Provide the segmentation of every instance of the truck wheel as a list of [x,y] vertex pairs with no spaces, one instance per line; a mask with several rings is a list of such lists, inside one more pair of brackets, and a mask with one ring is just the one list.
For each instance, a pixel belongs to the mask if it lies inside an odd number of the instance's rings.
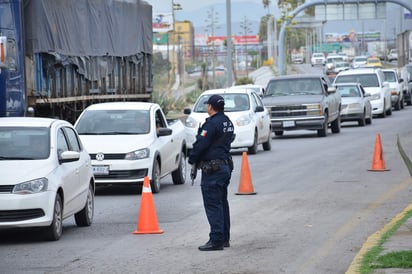
[[340,132],[341,124],[340,116],[338,116],[337,119],[336,119],[331,123],[331,127],[332,133],[338,133]]
[[326,112],[325,114],[325,119],[324,124],[322,129],[318,129],[317,132],[318,137],[325,137],[327,136],[328,124],[328,116]]
[[252,146],[248,147],[248,154],[256,154],[257,152],[258,143],[257,138],[257,134],[255,130],[254,138],[254,142]]
[[386,116],[386,105],[384,102],[383,111],[379,116],[382,118],[385,118]]
[[264,152],[265,151],[270,151],[271,149],[271,142],[272,140],[271,131],[269,131],[268,139],[267,142],[266,142],[262,144]]
[[152,179],[150,183],[152,193],[158,193],[160,190],[160,166],[158,160],[155,160],[152,171]]
[[172,172],[172,176],[173,184],[177,185],[180,184],[184,184],[186,180],[186,167],[187,169],[186,160],[186,156],[182,151],[179,156],[179,164],[178,168],[174,171]]
[[94,210],[94,190],[91,184],[89,184],[89,187],[87,195],[87,199],[84,208],[79,212],[75,214],[75,219],[76,225],[81,227],[86,226],[90,226],[92,222],[93,218]]
[[53,212],[53,219],[51,225],[46,228],[44,232],[44,237],[45,235],[46,240],[52,241],[56,241],[59,240],[62,234],[62,225],[63,219],[62,214],[63,210],[62,201],[60,195],[61,194],[56,194],[55,202]]

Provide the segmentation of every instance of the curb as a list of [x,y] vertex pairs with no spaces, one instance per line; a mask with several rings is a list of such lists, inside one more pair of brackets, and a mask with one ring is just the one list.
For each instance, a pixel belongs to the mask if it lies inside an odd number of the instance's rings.
[[397,222],[404,217],[407,212],[412,210],[412,204],[408,205],[404,210],[399,213],[388,223],[381,229],[376,232],[370,236],[368,238],[364,244],[362,246],[360,250],[355,257],[352,262],[345,274],[353,274],[360,273],[359,270],[362,260],[365,254],[372,248],[377,245],[383,234],[384,234],[391,229],[392,229]]

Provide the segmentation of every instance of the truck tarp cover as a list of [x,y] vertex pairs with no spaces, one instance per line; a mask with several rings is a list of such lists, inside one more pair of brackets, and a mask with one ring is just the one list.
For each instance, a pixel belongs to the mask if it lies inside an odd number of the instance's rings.
[[132,56],[141,53],[152,54],[152,6],[144,1],[136,0],[27,0],[24,3],[24,13],[27,47],[28,53],[54,53],[59,55],[83,57],[88,56],[115,56],[119,57]]

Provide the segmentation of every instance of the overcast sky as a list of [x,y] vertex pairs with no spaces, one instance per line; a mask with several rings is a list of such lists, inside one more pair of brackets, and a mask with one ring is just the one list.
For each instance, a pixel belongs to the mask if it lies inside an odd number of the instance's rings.
[[[155,13],[162,13],[171,12],[172,1],[174,1],[174,3],[179,3],[185,11],[189,11],[194,10],[211,5],[218,3],[226,3],[226,0],[202,0],[198,1],[194,0],[144,0],[146,1],[152,5],[153,11]],[[262,4],[262,0],[231,0],[231,3],[238,2],[253,2],[257,3]]]

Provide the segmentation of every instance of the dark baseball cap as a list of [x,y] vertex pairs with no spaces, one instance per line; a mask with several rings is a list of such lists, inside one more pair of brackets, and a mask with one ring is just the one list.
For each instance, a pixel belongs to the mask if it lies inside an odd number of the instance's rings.
[[210,96],[208,100],[204,102],[204,104],[208,104],[213,105],[211,106],[215,108],[218,107],[223,107],[225,105],[224,98],[222,96],[214,94],[215,95]]

